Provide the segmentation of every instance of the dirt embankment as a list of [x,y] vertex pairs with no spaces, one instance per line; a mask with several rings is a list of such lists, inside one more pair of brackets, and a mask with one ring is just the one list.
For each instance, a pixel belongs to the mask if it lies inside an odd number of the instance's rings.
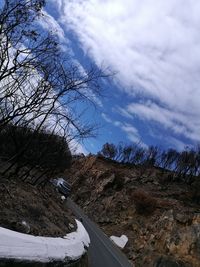
[[71,212],[66,206],[61,198],[61,194],[57,192],[55,187],[49,183],[43,188],[34,186],[17,179],[9,179],[1,177],[0,182],[0,226],[3,227],[25,233],[42,236],[60,237],[65,235],[69,232],[75,231],[76,227],[74,217]]
[[198,202],[200,198],[199,190],[197,190],[199,182],[198,180],[190,186],[185,184],[177,183],[172,180],[173,174],[159,169],[153,168],[144,170],[142,167],[132,167],[94,156],[88,156],[74,160],[71,169],[67,174],[73,186],[74,200],[81,206],[91,219],[98,223],[103,230],[109,235],[121,236],[122,234],[126,234],[129,240],[124,251],[135,267],[176,267],[180,266],[184,267],[189,266],[196,267],[200,267],[200,208]]

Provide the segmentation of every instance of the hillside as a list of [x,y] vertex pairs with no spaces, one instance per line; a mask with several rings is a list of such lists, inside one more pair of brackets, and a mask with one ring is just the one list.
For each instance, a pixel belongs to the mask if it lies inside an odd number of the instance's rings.
[[144,170],[142,167],[133,167],[125,165],[100,157],[91,156],[77,158],[73,161],[71,169],[65,173],[73,185],[73,199],[81,206],[91,219],[98,223],[108,236],[114,235],[119,236],[126,234],[129,240],[123,251],[134,264],[133,266],[158,267],[186,266],[196,267],[200,267],[200,208],[198,202],[200,198],[198,190],[199,186],[199,182],[197,178],[190,186],[179,182],[179,183],[172,181],[173,173],[156,168],[152,168]]
[[76,225],[71,212],[67,209],[55,187],[49,180],[62,176],[64,170],[70,166],[71,158],[71,153],[68,147],[66,140],[59,136],[44,130],[36,131],[30,128],[15,126],[10,124],[0,130],[0,226],[21,232],[42,236],[63,236],[72,231],[70,224]]
[[74,231],[76,227],[74,217],[64,204],[61,198],[61,194],[57,192],[55,187],[49,183],[44,186],[46,187],[40,187],[34,186],[17,178],[13,179],[9,179],[1,176],[0,183],[0,226],[3,227],[20,232],[41,236],[63,237],[68,233]]

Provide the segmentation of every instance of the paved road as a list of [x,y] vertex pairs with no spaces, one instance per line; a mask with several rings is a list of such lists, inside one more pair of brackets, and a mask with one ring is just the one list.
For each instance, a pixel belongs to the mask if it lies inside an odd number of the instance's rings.
[[77,219],[81,218],[83,219],[83,223],[85,227],[89,234],[91,242],[88,253],[89,257],[89,266],[92,267],[130,267],[132,266],[129,262],[125,256],[119,249],[115,247],[108,237],[100,230],[98,226],[91,221],[84,213],[72,200],[68,199],[67,202],[68,207],[71,208]]

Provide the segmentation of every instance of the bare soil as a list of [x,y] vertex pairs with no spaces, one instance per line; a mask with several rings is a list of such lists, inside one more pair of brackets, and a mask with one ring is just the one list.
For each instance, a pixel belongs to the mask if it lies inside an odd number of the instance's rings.
[[[67,207],[65,203],[66,200],[62,201],[61,196],[53,185],[49,183],[43,188],[39,188],[30,184],[23,182],[18,179],[10,179],[1,177],[0,182],[0,227],[4,227],[13,230],[34,235],[41,236],[61,237],[76,229],[76,224],[73,216],[71,212]],[[27,225],[23,225],[25,221]]]

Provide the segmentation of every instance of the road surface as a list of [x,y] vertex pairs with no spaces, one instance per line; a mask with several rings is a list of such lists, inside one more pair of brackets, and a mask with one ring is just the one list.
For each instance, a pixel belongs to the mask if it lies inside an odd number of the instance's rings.
[[67,205],[73,212],[77,218],[77,219],[82,218],[84,227],[85,227],[89,234],[91,243],[88,251],[89,261],[89,267],[132,267],[132,266],[129,262],[125,256],[110,240],[99,228],[96,224],[93,223],[84,213],[71,199],[67,199]]

